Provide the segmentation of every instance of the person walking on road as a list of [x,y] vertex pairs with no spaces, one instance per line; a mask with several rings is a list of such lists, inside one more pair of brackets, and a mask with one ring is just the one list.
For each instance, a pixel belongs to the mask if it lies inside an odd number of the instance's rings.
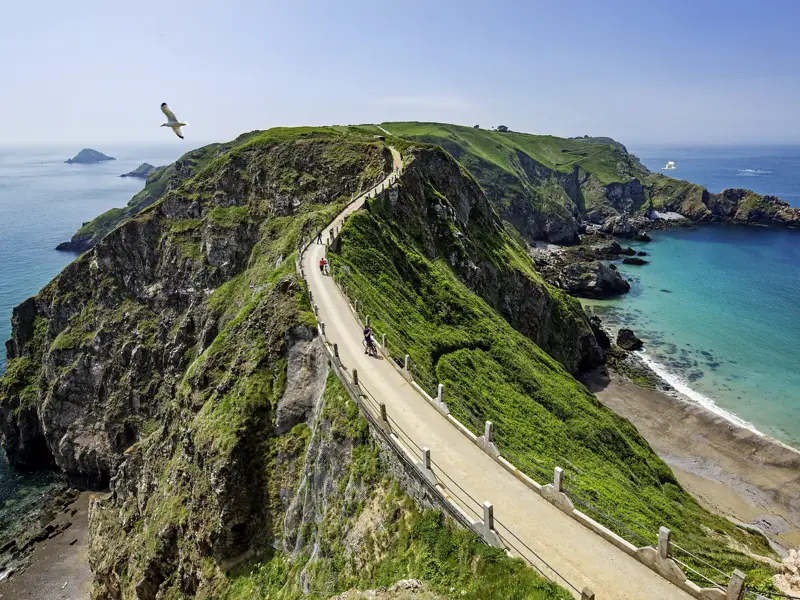
[[327,267],[327,262],[324,257],[320,259],[319,266],[321,274],[325,275],[326,265]]
[[317,236],[317,244],[322,244],[322,234],[321,230],[319,230]]

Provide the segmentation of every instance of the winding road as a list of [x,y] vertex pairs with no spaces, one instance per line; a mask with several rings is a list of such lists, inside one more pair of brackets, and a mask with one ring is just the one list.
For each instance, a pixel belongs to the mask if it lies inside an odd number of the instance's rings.
[[[327,245],[312,243],[302,255],[302,265],[328,339],[337,344],[342,365],[349,372],[357,368],[360,384],[386,405],[388,414],[419,446],[429,448],[432,460],[478,502],[489,501],[494,505],[496,528],[504,537],[508,537],[507,527],[574,587],[571,592],[580,599],[580,590],[588,586],[596,595],[597,600],[690,599],[690,595],[576,521],[524,485],[463,435],[440,413],[423,398],[384,357],[368,357],[363,351],[361,326],[353,315],[346,300],[331,277],[321,274],[318,266],[327,249]],[[367,195],[390,183],[392,175],[349,205],[322,233],[323,240],[329,240],[331,228],[340,226],[349,215],[361,208]],[[400,154],[392,148],[396,168],[402,166]],[[535,556],[527,556],[536,565]]]

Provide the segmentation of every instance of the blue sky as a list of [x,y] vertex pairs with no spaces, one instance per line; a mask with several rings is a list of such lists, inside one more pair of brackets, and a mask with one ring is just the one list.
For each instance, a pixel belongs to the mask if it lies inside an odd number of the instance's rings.
[[86,141],[122,141],[182,143],[161,125],[160,102],[167,101],[180,118],[189,122],[186,144],[231,139],[241,132],[281,125],[339,124],[401,120],[431,120],[488,126],[504,123],[515,130],[560,135],[610,135],[628,144],[662,143],[733,144],[800,143],[800,42],[795,30],[800,18],[800,2],[795,0],[745,1],[598,1],[452,2],[448,0],[243,2],[175,1],[100,2],[39,0],[4,4],[0,32],[0,143],[56,143]]

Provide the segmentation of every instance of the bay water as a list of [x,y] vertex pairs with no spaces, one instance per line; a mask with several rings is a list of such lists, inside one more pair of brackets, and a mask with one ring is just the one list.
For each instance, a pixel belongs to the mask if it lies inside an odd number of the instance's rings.
[[[630,244],[638,250],[647,251],[648,266],[617,266],[632,285],[631,292],[619,299],[590,303],[612,328],[630,327],[646,342],[643,357],[655,371],[685,395],[732,420],[800,449],[800,231],[775,228],[713,225],[651,233],[653,242]],[[800,206],[800,148],[652,148],[630,149],[654,172],[671,159],[678,168],[668,174],[704,185],[714,192],[733,187],[744,187],[760,193],[778,195],[795,207]]]

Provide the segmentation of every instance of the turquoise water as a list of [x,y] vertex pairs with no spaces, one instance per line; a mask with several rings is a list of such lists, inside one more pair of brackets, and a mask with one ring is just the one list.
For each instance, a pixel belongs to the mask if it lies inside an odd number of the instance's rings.
[[631,245],[648,252],[650,264],[640,267],[619,265],[620,270],[632,283],[631,293],[618,300],[598,303],[604,320],[615,326],[629,326],[646,341],[645,354],[656,370],[676,387],[698,402],[736,416],[759,431],[800,448],[800,270],[800,231],[720,226],[709,226],[694,229],[655,232],[651,243]]
[[[687,396],[740,423],[800,449],[800,230],[727,226],[708,226],[653,233],[653,243],[631,245],[648,253],[649,264],[642,267],[619,265],[621,272],[632,282],[631,292],[619,300],[595,303],[609,325],[631,327],[647,342],[643,357],[657,372]],[[800,147],[724,148],[677,148],[651,147],[630,149],[651,169],[657,171],[670,159],[678,166],[670,175],[698,183],[715,192],[738,186],[781,197],[793,206],[800,206]]]

